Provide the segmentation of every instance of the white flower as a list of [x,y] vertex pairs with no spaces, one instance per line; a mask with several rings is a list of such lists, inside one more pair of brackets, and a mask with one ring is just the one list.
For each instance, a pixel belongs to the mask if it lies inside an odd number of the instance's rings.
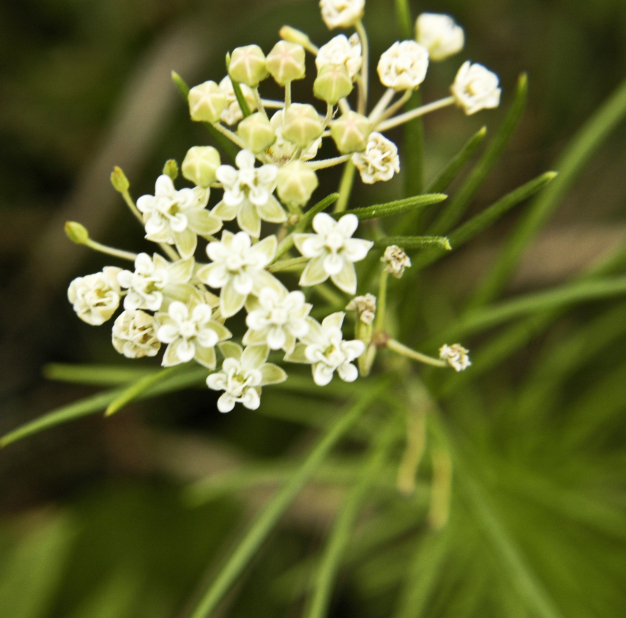
[[365,258],[369,250],[373,246],[373,242],[360,239],[351,238],[358,226],[358,219],[356,215],[350,214],[343,216],[339,221],[335,221],[331,216],[325,213],[319,213],[314,217],[312,226],[317,234],[294,234],[294,243],[302,255],[311,259],[302,274],[299,284],[303,286],[310,286],[318,284],[324,281],[329,277],[340,289],[349,294],[354,294],[356,290],[356,273],[353,263]]
[[156,242],[175,244],[178,251],[183,258],[190,258],[195,251],[197,244],[197,234],[206,237],[220,230],[223,224],[205,208],[208,202],[210,193],[209,188],[198,187],[176,190],[170,177],[166,175],[160,175],[156,182],[155,195],[144,195],[137,200],[137,207],[143,214],[143,218],[146,230],[146,239]]
[[323,20],[329,29],[333,29],[338,27],[347,28],[356,24],[363,16],[365,0],[320,0],[319,4],[320,6]]
[[76,278],[71,283],[68,289],[68,298],[79,318],[90,325],[100,325],[112,317],[120,304],[121,292],[117,279],[117,275],[122,269],[115,267],[105,267],[102,272]]
[[464,47],[464,32],[462,28],[456,24],[453,18],[446,14],[430,13],[423,13],[416,19],[416,40],[422,45],[428,49],[431,61],[440,61],[459,52]]
[[[220,82],[219,87],[226,93],[227,99],[227,107],[221,114],[221,121],[229,125],[233,125],[240,121],[243,117],[239,104],[236,97],[230,77],[226,76]],[[256,101],[252,90],[245,84],[240,84],[241,89],[245,99],[251,111],[256,110]]]
[[264,165],[259,168],[255,168],[255,156],[250,150],[241,150],[237,155],[235,160],[239,170],[227,165],[221,165],[216,172],[216,177],[222,184],[224,188],[224,195],[222,201],[217,204],[211,213],[216,217],[223,220],[233,220],[236,216],[239,227],[244,231],[256,238],[260,237],[261,220],[277,223],[283,223],[287,218],[286,214],[280,204],[272,194],[277,184],[278,168],[274,165]]
[[289,292],[284,288],[272,288],[266,287],[260,291],[258,296],[251,296],[246,303],[247,316],[246,323],[249,329],[242,340],[245,345],[258,344],[266,344],[273,350],[283,349],[288,352],[293,350],[297,338],[303,337],[308,331],[309,327],[306,319],[313,305],[305,302],[304,294],[299,291]]
[[369,293],[363,296],[358,296],[352,299],[346,307],[347,310],[353,310],[357,312],[360,321],[367,325],[371,325],[375,317],[376,311],[376,304],[377,300],[375,296]]
[[165,352],[162,363],[163,366],[170,366],[189,361],[194,358],[201,364],[211,369],[215,368],[216,358],[214,349],[217,343],[232,336],[229,330],[212,318],[212,308],[206,303],[192,301],[188,306],[178,301],[171,303],[167,313],[158,313],[156,317],[160,325],[156,335],[160,342],[169,344]]
[[451,87],[451,91],[458,105],[463,108],[467,115],[473,114],[483,109],[499,107],[501,91],[498,87],[499,80],[497,75],[478,63],[473,64],[468,60],[461,66]]
[[276,287],[281,285],[265,268],[275,256],[277,245],[276,236],[272,235],[253,245],[250,236],[244,232],[234,234],[224,230],[221,241],[210,242],[207,247],[207,254],[212,263],[199,269],[196,274],[201,281],[213,288],[222,288],[220,299],[220,308],[222,316],[226,318],[232,316],[240,310],[250,294],[259,294],[264,287]]
[[[298,148],[295,144],[283,138],[282,131],[284,123],[284,110],[279,110],[270,118],[270,123],[276,135],[276,141],[265,151],[271,160],[283,165],[291,160],[294,156]],[[314,141],[306,149],[302,151],[300,159],[305,161],[315,158],[322,142],[322,138],[320,137]]]
[[440,358],[444,360],[458,372],[462,371],[471,365],[468,355],[470,351],[466,349],[459,344],[454,344],[450,346],[444,344],[440,349]]
[[115,321],[112,332],[112,342],[115,349],[126,357],[131,358],[154,357],[158,352],[162,344],[156,337],[158,323],[154,316],[140,310],[128,310],[122,312]]
[[194,262],[192,258],[171,263],[157,253],[151,258],[147,253],[140,253],[135,260],[135,271],[124,270],[118,273],[117,280],[120,286],[129,289],[124,301],[124,306],[126,310],[145,309],[157,311],[173,300],[179,300],[186,302],[193,296],[197,296],[198,292],[192,285],[188,283],[193,273]]
[[385,262],[386,264],[384,271],[392,275],[397,278],[399,278],[403,275],[405,268],[411,267],[411,261],[403,249],[395,245],[390,245],[385,250],[383,257],[381,257],[381,262]]
[[213,390],[225,390],[224,394],[218,399],[217,405],[220,412],[230,412],[236,403],[241,403],[248,409],[257,409],[260,404],[261,386],[284,381],[287,377],[286,373],[279,367],[273,364],[265,362],[269,352],[269,347],[262,345],[249,346],[244,350],[237,344],[227,342],[218,345],[225,358],[221,371],[209,375],[207,379],[207,386]]
[[362,61],[362,48],[360,40],[355,32],[349,39],[343,34],[336,36],[324,45],[320,47],[315,61],[318,71],[324,66],[328,64],[341,65],[345,66],[351,79],[354,79],[361,67]]
[[366,149],[362,152],[354,153],[352,157],[352,161],[356,166],[359,171],[362,181],[367,184],[372,184],[379,181],[387,181],[391,179],[395,173],[400,172],[400,162],[396,145],[391,141],[378,132],[372,132],[369,137]]
[[397,91],[417,89],[425,78],[429,62],[428,50],[417,42],[410,40],[395,43],[386,51],[382,54],[378,64],[378,73],[382,84]]
[[351,363],[364,353],[366,347],[364,342],[358,340],[344,341],[341,328],[345,315],[342,311],[326,316],[321,325],[312,318],[308,318],[309,326],[309,331],[296,346],[293,352],[286,355],[284,360],[296,362],[312,364],[312,372],[315,383],[321,386],[328,384],[332,380],[335,369],[341,379],[348,382],[354,381],[358,376],[358,369]]

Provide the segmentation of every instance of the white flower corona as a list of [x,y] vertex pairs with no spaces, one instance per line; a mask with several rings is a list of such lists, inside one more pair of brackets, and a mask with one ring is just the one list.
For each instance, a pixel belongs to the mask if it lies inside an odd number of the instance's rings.
[[359,171],[362,181],[367,184],[372,184],[379,181],[387,181],[400,171],[400,162],[396,145],[380,133],[376,132],[372,132],[369,137],[366,149],[362,152],[352,154],[352,161]]
[[236,403],[242,403],[246,408],[254,410],[258,408],[260,404],[261,386],[268,384],[283,382],[287,377],[286,373],[279,367],[273,364],[265,362],[269,352],[269,347],[261,345],[247,347],[244,351],[239,345],[229,342],[218,345],[225,358],[221,370],[208,376],[207,384],[210,389],[225,391],[218,400],[217,405],[220,412],[230,412],[234,407]]
[[499,87],[499,80],[497,75],[478,63],[473,64],[468,60],[461,66],[451,87],[451,91],[456,100],[458,106],[462,107],[467,115],[473,114],[483,109],[499,107],[501,91]]
[[[230,77],[226,75],[218,85],[226,94],[227,100],[227,106],[221,114],[221,121],[229,125],[233,125],[240,121],[243,117]],[[256,110],[256,101],[253,93],[250,87],[245,84],[240,84],[241,89],[251,111]]]
[[358,370],[352,362],[365,352],[365,343],[358,340],[344,341],[341,329],[345,315],[343,312],[337,312],[326,317],[321,324],[309,317],[309,332],[301,338],[303,342],[297,344],[293,352],[284,356],[287,361],[311,364],[313,377],[316,384],[324,386],[332,380],[335,370],[343,381],[352,382],[358,377]]
[[378,65],[378,73],[382,84],[397,91],[417,89],[424,80],[427,72],[429,61],[428,49],[413,40],[394,43],[390,48],[381,55]]
[[[284,121],[284,110],[279,110],[274,114],[270,120],[270,124],[276,135],[276,141],[265,151],[272,161],[283,165],[291,160],[294,156],[298,148],[294,143],[284,139],[282,132]],[[300,159],[304,161],[314,159],[322,143],[322,139],[320,136],[308,146],[301,154]]]
[[152,357],[156,355],[161,347],[161,343],[156,336],[158,324],[154,316],[140,310],[126,310],[121,313],[115,321],[112,331],[112,342],[115,349],[126,357],[135,359],[145,357]]
[[428,49],[431,61],[441,61],[459,52],[464,47],[464,31],[449,15],[434,13],[423,13],[416,19],[416,40],[422,45]]
[[343,216],[339,221],[335,221],[331,216],[325,213],[319,213],[314,217],[312,226],[317,234],[294,234],[294,243],[302,255],[311,259],[302,274],[299,284],[303,286],[310,286],[318,284],[330,277],[334,284],[348,294],[354,294],[356,290],[356,273],[353,263],[365,258],[369,250],[373,246],[373,242],[360,239],[351,238],[358,226],[358,219],[356,215],[350,214]]
[[155,195],[144,195],[137,200],[137,209],[142,212],[146,231],[146,239],[156,242],[175,244],[178,251],[183,258],[189,258],[194,254],[197,244],[197,235],[209,236],[220,230],[223,223],[206,209],[210,193],[208,188],[199,187],[176,190],[170,177],[166,175],[160,175],[156,182],[155,189]]
[[324,66],[328,64],[341,65],[345,66],[351,79],[354,79],[361,67],[362,61],[362,48],[360,40],[356,33],[348,38],[343,34],[336,36],[327,43],[320,47],[315,61],[318,71]]
[[221,165],[216,172],[216,177],[222,184],[224,188],[224,195],[222,201],[216,205],[212,212],[213,216],[223,220],[233,220],[236,216],[239,227],[244,231],[256,238],[260,237],[261,220],[277,223],[286,222],[287,216],[280,204],[272,194],[276,186],[278,170],[277,166],[269,164],[255,169],[255,156],[250,150],[241,150],[236,157],[236,162],[238,170],[228,165]]
[[260,344],[266,344],[273,350],[283,349],[287,352],[292,351],[296,342],[296,338],[300,338],[307,334],[309,327],[307,317],[313,305],[305,302],[304,294],[299,291],[289,292],[285,289],[273,288],[266,287],[260,291],[258,296],[251,297],[245,305],[248,312],[246,323],[249,329],[242,340],[245,345]]
[[363,17],[365,0],[320,0],[319,4],[321,9],[322,19],[330,30],[338,27],[345,28],[353,26]]
[[117,276],[121,269],[116,267],[105,267],[102,272],[76,278],[71,283],[68,289],[68,298],[79,318],[90,325],[100,325],[110,319],[119,306],[121,297],[121,291],[117,280]]
[[411,261],[403,249],[395,245],[390,245],[385,250],[383,257],[381,257],[381,261],[386,263],[384,271],[392,275],[396,278],[402,277],[405,269],[411,266]]
[[458,372],[462,371],[471,365],[469,358],[469,350],[466,349],[459,344],[454,344],[450,346],[444,344],[440,349],[440,358],[445,361]]

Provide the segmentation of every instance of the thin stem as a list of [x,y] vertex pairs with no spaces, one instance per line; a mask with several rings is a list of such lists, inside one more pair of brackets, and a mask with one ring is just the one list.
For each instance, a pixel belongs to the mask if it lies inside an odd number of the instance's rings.
[[393,98],[396,92],[393,88],[388,88],[382,96],[374,108],[369,115],[368,118],[372,124],[378,121],[385,111],[387,107]]
[[448,363],[446,361],[429,356],[416,351],[404,345],[393,339],[389,339],[386,343],[386,347],[397,353],[413,360],[437,367],[447,367]]
[[285,102],[283,101],[274,100],[266,99],[261,99],[263,104],[265,108],[272,109],[281,109],[285,107]]
[[280,243],[277,248],[275,258],[275,262],[283,255],[292,248],[294,243],[293,234],[290,234],[284,238]]
[[116,257],[134,262],[137,257],[137,254],[113,248],[102,244],[95,241],[89,238],[82,244],[96,251]]
[[311,169],[316,170],[328,168],[337,165],[344,163],[350,160],[352,155],[348,154],[332,158],[310,162],[306,163]]
[[381,122],[392,116],[400,109],[406,104],[411,97],[414,92],[410,90],[406,90],[400,99],[384,111],[384,112],[378,120],[378,122]]
[[355,28],[361,41],[362,51],[361,82],[359,84],[359,91],[358,112],[364,115],[367,109],[368,87],[369,59],[369,48],[367,35],[361,19],[355,24]]
[[275,262],[267,267],[268,272],[277,272],[287,270],[293,270],[299,268],[311,259],[303,256],[301,257],[291,258]]
[[345,211],[349,200],[354,180],[356,168],[352,161],[348,160],[345,165],[339,189],[339,197],[335,205],[334,212],[339,213]]
[[331,103],[327,103],[327,112],[322,125],[324,130],[328,126],[334,115],[334,107]]
[[253,88],[252,90],[253,92],[258,111],[267,119],[267,114],[264,107],[258,88]]
[[343,98],[338,101],[338,105],[342,113],[343,114],[347,114],[351,109],[349,102],[347,98]]
[[382,332],[384,329],[386,313],[387,297],[387,290],[388,274],[384,269],[381,273],[379,283],[379,292],[377,300],[377,308],[375,326],[375,331]]
[[380,123],[376,128],[379,131],[384,131],[404,123],[410,120],[424,115],[428,113],[454,104],[456,100],[454,96],[451,96],[420,107]]
[[245,149],[245,145],[241,138],[218,122],[212,125],[215,129],[221,133],[238,146],[242,149]]
[[292,97],[291,90],[291,81],[288,81],[285,85],[285,98],[284,109],[286,110],[291,104]]

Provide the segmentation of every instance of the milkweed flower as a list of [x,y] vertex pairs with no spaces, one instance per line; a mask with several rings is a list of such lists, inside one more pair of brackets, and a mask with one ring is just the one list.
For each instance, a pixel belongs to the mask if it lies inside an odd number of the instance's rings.
[[79,318],[90,325],[100,325],[111,318],[119,306],[121,298],[121,290],[117,280],[117,276],[121,269],[116,267],[105,267],[102,272],[76,278],[71,283],[68,289],[68,298]]
[[445,343],[440,349],[440,358],[445,361],[458,372],[463,371],[472,364],[469,358],[469,350],[463,347],[459,344],[454,344],[450,346]]
[[[239,105],[230,77],[226,76],[220,81],[219,86],[226,95],[227,106],[221,113],[220,117],[221,121],[228,125],[234,125],[243,118],[243,114]],[[256,101],[253,92],[250,87],[245,84],[240,84],[241,89],[251,111],[256,110]]]
[[367,184],[372,184],[376,182],[390,180],[394,175],[400,171],[400,163],[397,146],[393,142],[377,132],[372,132],[369,136],[366,148],[364,151],[352,154],[352,161],[359,171],[362,181]]
[[135,359],[145,357],[152,357],[156,355],[161,347],[161,343],[157,337],[158,322],[154,316],[140,310],[126,310],[121,313],[115,321],[112,331],[112,342],[115,349],[126,357]]
[[340,65],[345,66],[351,79],[354,80],[361,67],[362,61],[362,48],[360,40],[356,33],[349,38],[342,34],[334,37],[327,43],[320,47],[315,61],[318,71],[327,64]]
[[464,31],[449,15],[434,13],[423,13],[416,19],[416,40],[422,45],[428,49],[431,61],[441,61],[459,52],[464,47]]
[[258,408],[260,404],[261,386],[283,382],[288,377],[283,369],[274,364],[266,362],[269,352],[268,346],[262,345],[247,346],[244,351],[240,345],[229,342],[219,344],[220,350],[225,357],[220,371],[207,376],[207,386],[213,390],[221,390],[225,391],[218,400],[217,405],[220,412],[230,412],[234,407],[236,403],[242,403],[246,408],[254,410]]
[[381,55],[377,69],[382,84],[397,91],[417,89],[424,80],[427,72],[429,61],[429,54],[427,48],[412,40],[394,43],[390,48]]
[[385,250],[383,257],[381,257],[381,261],[386,263],[385,270],[383,271],[393,275],[396,279],[402,277],[405,269],[411,266],[411,261],[403,249],[395,245],[390,245]]
[[330,30],[338,27],[345,28],[353,26],[363,17],[365,0],[320,0],[319,4],[321,9],[322,19]]
[[[294,156],[298,148],[296,144],[287,140],[283,136],[283,129],[285,121],[284,110],[279,110],[274,114],[270,120],[270,124],[275,132],[276,138],[275,142],[265,151],[272,161],[280,164],[284,164],[290,161]],[[309,145],[301,151],[300,159],[304,161],[314,159],[322,143],[322,138],[318,137]]]
[[479,63],[472,64],[469,60],[462,65],[457,74],[451,90],[458,106],[462,107],[467,115],[473,114],[483,109],[498,107],[501,93],[498,76]]

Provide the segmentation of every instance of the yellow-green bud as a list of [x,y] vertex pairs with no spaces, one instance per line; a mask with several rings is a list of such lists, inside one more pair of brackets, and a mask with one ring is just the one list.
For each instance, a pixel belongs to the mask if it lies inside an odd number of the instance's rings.
[[89,235],[87,230],[84,226],[77,222],[70,221],[66,221],[64,228],[67,236],[73,243],[80,245],[84,245],[89,239]]
[[237,132],[247,148],[256,154],[264,151],[274,143],[276,139],[276,135],[269,121],[265,115],[260,112],[256,112],[241,121],[238,126]]
[[309,200],[313,192],[318,187],[318,180],[315,171],[310,168],[305,162],[295,160],[291,162],[279,169],[277,179],[277,191],[280,198],[287,206],[304,206]]
[[353,84],[345,64],[326,64],[321,67],[313,86],[314,96],[329,103],[334,105],[341,99],[349,95],[353,88]]
[[266,62],[268,71],[279,85],[284,86],[291,81],[301,79],[305,76],[305,51],[302,45],[285,41],[279,41],[273,48],[267,57]]
[[296,104],[294,103],[287,108],[284,113],[285,120],[282,131],[283,138],[295,144],[302,149],[308,146],[322,134],[323,130],[322,122],[317,112],[313,106],[308,104]]
[[192,88],[189,92],[188,99],[191,117],[193,121],[204,122],[217,123],[220,119],[221,114],[228,105],[227,95],[217,83],[213,81],[208,81]]
[[182,173],[184,177],[200,187],[208,187],[215,181],[217,168],[221,165],[221,161],[219,153],[216,149],[210,146],[197,146],[189,149],[182,164]]
[[279,32],[279,36],[286,41],[297,44],[301,45],[306,49],[311,49],[314,47],[311,42],[309,37],[304,33],[292,27],[288,26],[283,26]]
[[110,179],[114,189],[120,193],[124,193],[128,191],[130,185],[128,180],[123,171],[119,166],[115,166],[111,175]]
[[243,83],[252,88],[256,88],[261,81],[268,77],[269,73],[266,64],[266,59],[260,47],[256,45],[249,45],[247,46],[235,48],[232,54],[228,68],[229,75],[231,79],[239,83]]
[[173,159],[169,159],[165,164],[163,170],[163,174],[164,174],[170,177],[172,181],[176,180],[179,174],[179,168],[177,162]]
[[370,122],[366,117],[353,111],[349,111],[338,119],[331,122],[330,127],[331,135],[338,149],[343,154],[357,152],[365,151],[371,130]]

